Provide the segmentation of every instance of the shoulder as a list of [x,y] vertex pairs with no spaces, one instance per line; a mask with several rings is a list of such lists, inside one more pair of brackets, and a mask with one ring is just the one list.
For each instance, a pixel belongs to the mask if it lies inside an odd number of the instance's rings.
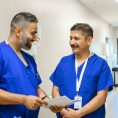
[[3,56],[4,56],[4,52],[5,52],[7,48],[6,49],[7,45],[5,42],[6,41],[4,41],[0,43],[0,57]]
[[97,67],[95,68],[107,69],[108,68],[109,70],[109,66],[106,60],[103,58],[95,54],[94,53],[95,59],[95,63],[93,64]]
[[66,63],[74,59],[75,59],[75,55],[74,54],[70,54],[70,55],[65,56],[61,58],[60,62],[62,63]]
[[0,50],[1,50],[6,47],[7,47],[7,43],[6,45],[5,41],[4,41],[0,43]]
[[102,63],[107,63],[105,59],[101,57],[96,54],[93,55],[93,56],[97,62]]

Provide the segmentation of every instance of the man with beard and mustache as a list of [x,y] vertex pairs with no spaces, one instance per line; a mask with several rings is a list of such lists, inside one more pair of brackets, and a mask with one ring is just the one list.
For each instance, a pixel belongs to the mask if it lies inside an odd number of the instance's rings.
[[[37,30],[38,21],[35,15],[25,12],[20,12],[14,16],[11,22],[10,30],[10,34],[9,39],[0,43],[0,118],[38,118],[39,107],[42,105],[48,105],[46,104],[48,103],[43,100],[44,99],[48,98],[45,92],[41,89],[40,85],[42,81],[37,71],[37,67],[33,57],[22,50],[22,49],[29,50],[31,49],[32,45],[32,43],[38,39]],[[60,109],[56,109],[57,111]]]
[[85,23],[78,23],[73,26],[72,26],[70,34],[70,45],[72,49],[73,54],[63,57],[57,66],[55,70],[51,76],[50,79],[53,83],[52,94],[53,97],[57,97],[65,95],[71,99],[79,100],[80,101],[74,103],[74,105],[70,105],[67,109],[63,109],[60,113],[57,113],[57,118],[105,118],[105,103],[108,91],[112,90],[113,85],[113,81],[110,69],[106,61],[92,52],[91,52],[89,48],[92,42],[93,36],[93,31],[90,25],[89,25]]

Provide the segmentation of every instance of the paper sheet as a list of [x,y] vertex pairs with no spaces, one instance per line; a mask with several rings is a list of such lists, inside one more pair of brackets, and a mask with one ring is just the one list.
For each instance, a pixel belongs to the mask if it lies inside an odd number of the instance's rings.
[[61,97],[54,98],[47,100],[48,106],[44,106],[44,107],[48,107],[49,108],[51,106],[67,106],[73,104],[74,104],[74,102],[80,101],[78,100],[72,100],[65,96],[59,96]]

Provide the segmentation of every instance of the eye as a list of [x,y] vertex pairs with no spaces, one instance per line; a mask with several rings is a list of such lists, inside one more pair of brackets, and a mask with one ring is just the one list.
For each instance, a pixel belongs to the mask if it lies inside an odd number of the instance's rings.
[[74,37],[74,38],[76,41],[81,39],[77,37]]
[[37,31],[33,31],[32,33],[31,31],[31,35],[36,35],[37,33]]
[[75,36],[76,37],[71,37],[70,35],[70,40],[75,40],[76,41],[80,40],[80,38]]

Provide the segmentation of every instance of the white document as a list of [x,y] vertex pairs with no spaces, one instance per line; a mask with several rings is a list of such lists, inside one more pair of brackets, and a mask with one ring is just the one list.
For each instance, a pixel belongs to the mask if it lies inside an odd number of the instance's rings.
[[80,101],[78,100],[72,100],[65,96],[59,96],[61,97],[54,98],[47,100],[46,100],[48,104],[48,106],[44,106],[44,107],[48,107],[49,108],[51,106],[63,106],[61,107],[67,106],[73,104],[74,104],[74,102]]

